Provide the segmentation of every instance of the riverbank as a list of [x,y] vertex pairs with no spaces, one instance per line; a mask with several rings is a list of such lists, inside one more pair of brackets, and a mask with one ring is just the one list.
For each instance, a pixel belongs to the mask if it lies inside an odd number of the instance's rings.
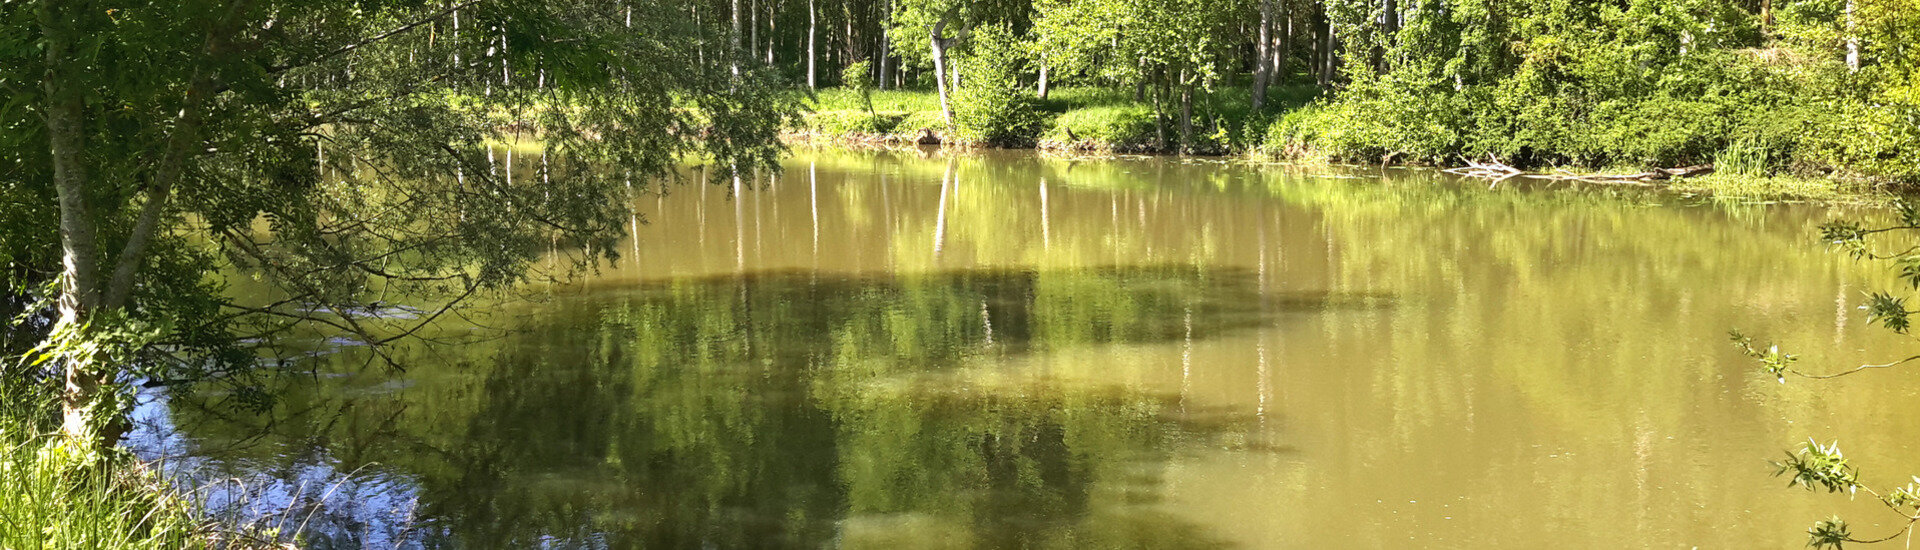
[[[1001,143],[972,142],[958,137],[944,121],[935,92],[891,90],[872,92],[872,112],[856,92],[836,88],[820,90],[806,103],[812,110],[787,132],[788,139],[818,146],[862,148],[923,145],[1031,149],[1051,154],[1176,154],[1243,157],[1254,161],[1317,164],[1352,164],[1449,168],[1463,165],[1437,162],[1432,154],[1382,153],[1390,140],[1367,123],[1352,122],[1360,116],[1338,117],[1327,114],[1330,109],[1316,99],[1316,88],[1304,86],[1276,88],[1275,102],[1258,112],[1246,105],[1244,88],[1223,88],[1206,96],[1198,143],[1182,148],[1164,120],[1157,126],[1155,106],[1116,91],[1093,88],[1057,89],[1047,100],[1034,102],[1042,121],[1030,139]],[[1827,202],[1878,202],[1911,186],[1897,179],[1812,169],[1788,170],[1753,162],[1741,163],[1735,151],[1714,156],[1699,175],[1653,179],[1613,178],[1609,183],[1661,187],[1681,192],[1747,200],[1801,200]],[[1532,166],[1516,175],[1559,178],[1572,175],[1634,174],[1659,166]],[[1339,124],[1350,124],[1337,133],[1330,129]],[[1356,136],[1355,132],[1373,132],[1373,137]]]
[[[187,495],[122,449],[86,449],[67,444],[57,435],[51,396],[0,380],[0,495],[0,548],[27,548],[129,550],[200,548],[214,546],[216,530]],[[225,547],[247,547],[226,540]]]
[[[1303,107],[1319,93],[1312,85],[1273,87],[1268,106],[1257,111],[1250,106],[1246,87],[1225,87],[1199,93],[1194,111],[1182,121],[1182,114],[1123,90],[1087,87],[1053,89],[1045,98],[1030,97],[1007,108],[1021,112],[1006,116],[968,116],[971,106],[955,100],[955,124],[949,125],[942,114],[939,99],[934,91],[890,90],[871,92],[871,108],[858,92],[839,88],[819,89],[803,102],[811,111],[802,116],[800,125],[789,129],[790,137],[819,142],[870,144],[935,144],[1100,153],[1231,155],[1256,150],[1274,114]],[[973,120],[1020,120],[1021,128],[967,128]],[[973,138],[968,135],[992,135],[994,139]]]

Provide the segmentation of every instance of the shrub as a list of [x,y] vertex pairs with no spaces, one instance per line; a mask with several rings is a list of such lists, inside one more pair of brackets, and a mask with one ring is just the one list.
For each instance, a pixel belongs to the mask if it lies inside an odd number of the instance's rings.
[[964,141],[999,146],[1019,146],[1031,144],[1039,134],[1044,120],[1036,101],[1022,90],[1017,77],[1024,68],[1024,56],[1011,31],[1004,27],[989,26],[976,31],[973,44],[974,49],[962,65],[964,78],[953,98],[955,136]]
[[873,114],[874,110],[872,95],[874,84],[870,76],[872,64],[864,59],[850,64],[843,70],[842,75],[843,86],[860,97],[862,105],[869,114]]

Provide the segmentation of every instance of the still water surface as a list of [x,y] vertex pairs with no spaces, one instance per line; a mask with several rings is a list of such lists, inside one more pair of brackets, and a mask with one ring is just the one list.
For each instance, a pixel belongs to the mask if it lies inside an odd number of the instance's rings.
[[1863,501],[1784,488],[1765,461],[1808,436],[1841,440],[1870,483],[1891,484],[1920,469],[1920,373],[1881,372],[1828,382],[1778,382],[1757,373],[1725,340],[1732,327],[1794,348],[1810,370],[1902,355],[1901,343],[1865,325],[1855,307],[1885,277],[1820,249],[1813,228],[1832,217],[1871,214],[1824,207],[1719,203],[1633,189],[1487,188],[1418,171],[1310,169],[1157,159],[1075,161],[1014,154],[798,152],[778,178],[742,187],[686,185],[638,204],[637,232],[617,266],[494,309],[490,318],[515,330],[475,342],[401,349],[404,373],[383,368],[349,345],[312,361],[266,416],[233,411],[218,394],[152,395],[137,448],[208,487],[215,500],[302,525],[314,547],[797,548],[1800,548],[1812,520],[1845,513],[1858,533],[1879,535],[1892,518]]

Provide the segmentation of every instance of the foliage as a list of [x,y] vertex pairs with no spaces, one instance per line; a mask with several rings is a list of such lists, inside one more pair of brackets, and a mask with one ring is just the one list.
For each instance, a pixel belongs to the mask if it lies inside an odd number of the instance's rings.
[[[113,386],[137,378],[170,381],[242,378],[289,335],[319,329],[377,345],[401,338],[470,296],[569,273],[616,257],[635,183],[659,182],[689,158],[733,169],[769,168],[781,149],[776,136],[798,107],[767,73],[729,70],[730,58],[700,53],[716,25],[686,16],[695,5],[662,1],[639,11],[615,1],[354,4],[297,0],[112,4],[85,0],[46,0],[0,5],[0,85],[13,93],[0,110],[0,198],[45,206],[6,210],[0,248],[11,261],[3,279],[13,319],[8,342],[54,337],[46,367],[81,373],[68,410],[112,411]],[[544,144],[538,170],[515,175],[487,144],[514,141],[532,132]],[[237,304],[223,290],[234,281],[262,281],[280,290],[283,300],[267,304]],[[381,300],[412,300],[417,315],[381,315]],[[557,247],[575,251],[547,272],[540,261]],[[60,331],[33,314],[60,309]]]
[[1788,453],[1786,461],[1773,463],[1777,468],[1776,475],[1792,474],[1789,485],[1805,487],[1810,490],[1820,486],[1831,492],[1855,492],[1858,488],[1858,473],[1843,457],[1836,443],[1822,445],[1810,439],[1799,453]]
[[1026,63],[1022,47],[1008,27],[990,26],[975,30],[972,52],[961,61],[964,84],[954,96],[955,135],[963,141],[1002,146],[1031,144],[1040,131],[1043,120],[1035,101],[1020,85],[1018,78]]
[[805,117],[805,127],[810,131],[828,135],[850,136],[881,135],[891,133],[904,117],[899,115],[875,114],[854,110],[813,112]]
[[1902,41],[1920,29],[1910,0],[1860,1],[1866,23],[1859,28],[1866,66],[1853,73],[1842,62],[1845,25],[1837,0],[1780,2],[1777,27],[1763,33],[1761,15],[1740,2],[1634,0],[1621,3],[1464,3],[1451,10],[1411,10],[1399,26],[1383,25],[1368,3],[1330,2],[1328,9],[1343,40],[1342,74],[1350,81],[1330,103],[1297,118],[1283,119],[1268,134],[1265,150],[1279,154],[1359,161],[1390,155],[1439,164],[1491,154],[1518,165],[1675,166],[1720,162],[1738,174],[1842,175],[1888,181],[1913,181],[1920,176],[1910,84],[1916,63]]
[[872,99],[873,81],[869,76],[872,71],[872,64],[864,59],[850,64],[843,70],[841,79],[845,88],[859,95],[869,115],[875,114]]
[[895,132],[915,134],[925,131],[929,131],[938,133],[945,132],[946,124],[936,106],[934,109],[913,112],[904,117],[893,127]]

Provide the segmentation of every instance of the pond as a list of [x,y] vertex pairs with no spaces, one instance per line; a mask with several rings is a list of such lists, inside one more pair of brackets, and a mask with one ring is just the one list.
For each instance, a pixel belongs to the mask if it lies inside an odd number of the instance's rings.
[[1860,534],[1879,534],[1895,520],[1867,500],[1787,488],[1767,462],[1809,437],[1840,441],[1872,485],[1894,484],[1919,471],[1920,374],[1907,370],[1783,384],[1763,374],[1726,341],[1731,328],[1795,349],[1810,371],[1907,356],[1901,340],[1867,325],[1857,306],[1888,278],[1814,242],[1820,222],[1873,211],[1697,199],[1637,188],[1470,182],[1418,170],[1282,166],[1177,158],[1069,159],[1018,153],[796,151],[781,174],[732,186],[688,184],[642,200],[618,264],[487,307],[485,320],[447,332],[473,336],[396,349],[397,371],[346,342],[299,365],[267,413],[237,411],[219,391],[147,392],[133,448],[202,487],[210,502],[303,533],[312,548],[404,547],[699,548],[1278,548],[1802,547],[1811,522],[1842,513]]

